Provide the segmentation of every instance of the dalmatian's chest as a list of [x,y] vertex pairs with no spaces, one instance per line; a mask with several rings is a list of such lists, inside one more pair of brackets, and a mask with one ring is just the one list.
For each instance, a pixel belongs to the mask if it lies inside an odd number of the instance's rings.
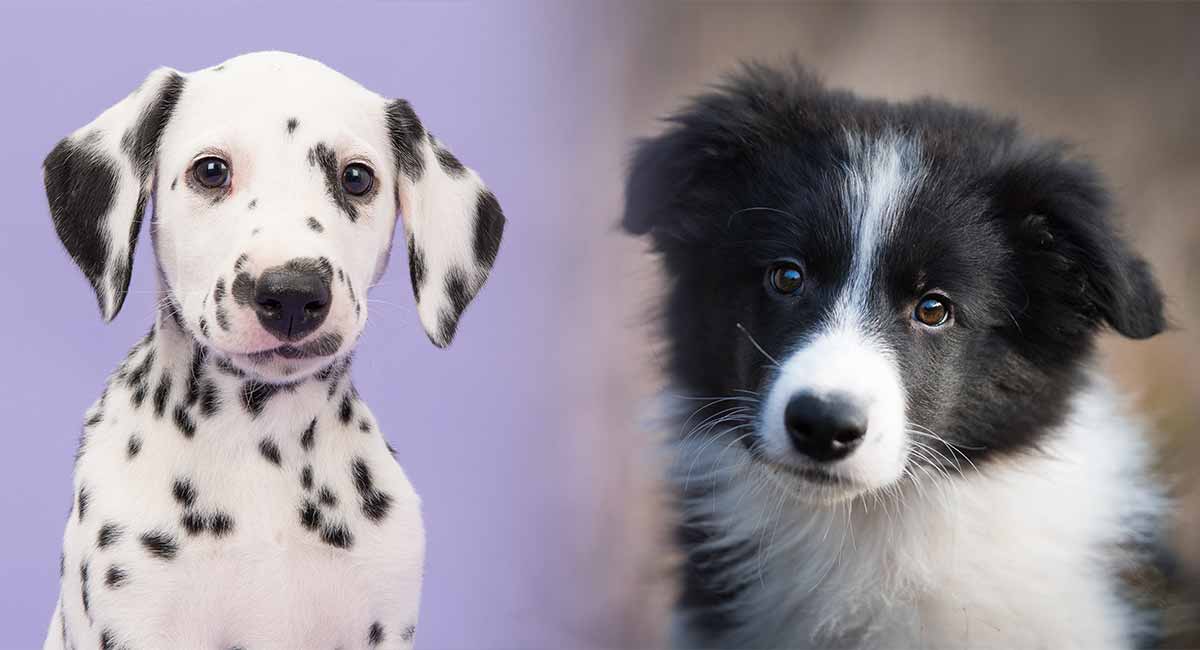
[[110,382],[102,400],[89,412],[75,478],[75,501],[64,537],[62,590],[46,647],[307,648],[407,648],[414,636],[422,571],[424,540],[419,501],[365,405],[358,399],[342,368],[287,388],[261,385],[208,361],[176,363],[174,367],[158,358],[142,369],[152,344],[143,343]]

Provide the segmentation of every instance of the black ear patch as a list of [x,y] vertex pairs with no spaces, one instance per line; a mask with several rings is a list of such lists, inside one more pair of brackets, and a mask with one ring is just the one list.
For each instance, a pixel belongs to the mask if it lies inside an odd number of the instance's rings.
[[420,299],[421,288],[424,282],[426,274],[426,266],[423,251],[415,245],[414,237],[408,236],[408,257],[410,272],[410,278],[415,298],[419,303]]
[[[92,130],[82,137],[68,137],[58,143],[43,162],[45,188],[55,229],[65,248],[84,273],[95,291],[102,314],[109,320],[120,311],[127,292],[138,235],[149,196],[149,179],[153,175],[159,140],[185,88],[185,77],[172,71],[160,82],[156,95],[143,102],[143,107],[132,124],[103,124],[104,115],[94,123],[103,125]],[[132,214],[111,214],[120,195],[136,191],[137,201]],[[128,245],[126,259],[110,262],[114,247]],[[126,157],[135,174],[135,179],[122,172],[121,155]],[[118,145],[105,145],[105,137],[112,137],[123,129]],[[137,92],[123,102],[140,101]],[[114,236],[127,238],[122,242],[115,241]],[[128,235],[123,227],[128,222]]]
[[479,193],[476,209],[476,216],[474,224],[474,237],[473,246],[476,260],[482,269],[490,269],[493,265],[499,249],[506,221],[499,204],[492,192],[484,190]]
[[404,174],[413,182],[419,181],[424,172],[424,159],[420,150],[420,145],[425,136],[425,129],[412,107],[406,100],[397,99],[389,102],[386,107],[386,121],[394,156],[396,161],[398,174]]
[[[164,82],[157,99],[146,106],[137,123],[129,133],[133,133],[132,150],[127,152],[133,162],[141,180],[145,181],[152,174],[162,132],[167,125],[177,105],[185,86],[185,79],[179,73],[171,73]],[[125,144],[124,136],[121,144]]]
[[95,290],[101,309],[105,309],[103,278],[108,255],[107,214],[116,196],[118,179],[115,163],[93,149],[98,133],[91,133],[79,143],[74,143],[68,138],[59,142],[46,158],[43,164],[45,172],[44,182],[55,230],[71,257],[81,269]]
[[457,268],[452,268],[447,272],[444,289],[449,301],[448,309],[443,310],[439,317],[441,341],[446,343],[433,342],[440,347],[445,347],[455,336],[459,319],[471,300],[472,294],[469,288],[469,278],[464,270]]
[[[1063,334],[1083,334],[1083,329],[1106,323],[1123,336],[1144,340],[1161,332],[1167,327],[1163,295],[1147,262],[1132,250],[1112,218],[1111,202],[1098,174],[1090,165],[1063,158],[1058,147],[1046,147],[1033,155],[1009,165],[1004,172],[997,193],[1022,261],[1022,281],[1035,317],[1046,319],[1048,314],[1061,313],[1049,318]],[[1066,312],[1079,322],[1074,325]]]
[[467,171],[465,166],[461,163],[453,153],[443,147],[430,132],[429,137],[434,150],[435,155],[442,170],[451,178],[460,178],[466,175]]

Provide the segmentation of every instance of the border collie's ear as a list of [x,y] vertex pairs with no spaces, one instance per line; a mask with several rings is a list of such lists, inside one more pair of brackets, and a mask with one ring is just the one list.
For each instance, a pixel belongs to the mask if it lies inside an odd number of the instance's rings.
[[621,225],[627,232],[634,235],[647,234],[670,218],[672,203],[684,188],[691,176],[690,166],[695,155],[684,142],[684,134],[677,130],[672,130],[657,137],[639,140],[637,144],[629,166],[625,196],[625,210]]
[[438,348],[449,345],[455,334],[461,314],[486,281],[497,255],[505,224],[505,218],[496,199],[473,170],[466,167],[430,133],[426,131],[408,102],[399,98],[386,104],[387,124],[397,168],[397,206],[403,217],[407,234],[410,273],[419,316],[428,337]]
[[138,89],[85,126],[59,142],[43,162],[45,188],[55,229],[65,248],[93,285],[104,321],[111,321],[121,309],[128,289],[135,248],[146,203],[152,189],[159,138],[183,90],[185,77],[173,70],[161,68],[151,73]]
[[1002,175],[1000,198],[1011,224],[1015,225],[1018,250],[1040,269],[1025,282],[1043,286],[1026,288],[1032,293],[1044,293],[1053,286],[1050,298],[1063,301],[1064,306],[1073,307],[1092,322],[1106,321],[1118,333],[1133,339],[1145,339],[1162,332],[1166,326],[1163,296],[1148,263],[1131,249],[1110,216],[1110,200],[1096,171],[1087,164],[1066,160],[1055,150],[1044,150],[1009,167]]

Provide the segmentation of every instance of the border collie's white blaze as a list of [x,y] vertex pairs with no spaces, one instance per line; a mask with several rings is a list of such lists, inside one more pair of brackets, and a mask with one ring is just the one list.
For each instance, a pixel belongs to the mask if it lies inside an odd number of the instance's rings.
[[1093,340],[1104,325],[1129,338],[1149,338],[1164,329],[1161,294],[1145,262],[1123,242],[1095,172],[1054,145],[1028,140],[1010,123],[936,101],[889,105],[827,90],[802,71],[750,66],[670,119],[672,128],[640,145],[631,167],[624,226],[634,234],[650,234],[669,278],[664,313],[667,370],[679,400],[671,477],[680,502],[679,543],[684,553],[674,641],[679,647],[796,648],[1127,648],[1156,634],[1153,613],[1136,609],[1119,576],[1159,543],[1163,493],[1149,477],[1149,450],[1114,390],[1093,367]]
[[893,352],[882,338],[875,335],[870,314],[871,286],[883,244],[894,230],[897,219],[920,176],[919,151],[913,144],[893,135],[867,142],[848,134],[849,149],[858,159],[845,172],[845,198],[855,243],[849,280],[820,330],[812,337],[802,341],[784,361],[770,389],[758,423],[764,455],[781,466],[804,468],[803,459],[796,456],[785,428],[785,410],[793,395],[806,392],[822,398],[843,394],[866,410],[867,429],[862,445],[849,457],[825,468],[841,481],[804,494],[805,498],[838,500],[866,489],[883,487],[900,477],[907,451],[904,388]]

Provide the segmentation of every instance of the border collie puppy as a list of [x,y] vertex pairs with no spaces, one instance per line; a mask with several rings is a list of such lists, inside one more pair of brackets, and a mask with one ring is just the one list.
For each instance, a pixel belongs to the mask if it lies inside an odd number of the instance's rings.
[[1059,145],[1023,136],[1013,122],[934,100],[894,104],[827,89],[800,68],[749,65],[669,118],[666,132],[639,143],[630,169],[624,229],[651,238],[669,283],[663,311],[667,369],[675,394],[672,482],[678,501],[683,562],[673,641],[679,647],[784,648],[1126,648],[1147,639],[1156,627],[1121,579],[1158,543],[1166,501],[1148,472],[1151,450],[1111,384],[1095,370],[1095,340],[1105,326],[1136,340],[1164,330],[1163,297],[1146,262],[1121,238],[1099,175]]

